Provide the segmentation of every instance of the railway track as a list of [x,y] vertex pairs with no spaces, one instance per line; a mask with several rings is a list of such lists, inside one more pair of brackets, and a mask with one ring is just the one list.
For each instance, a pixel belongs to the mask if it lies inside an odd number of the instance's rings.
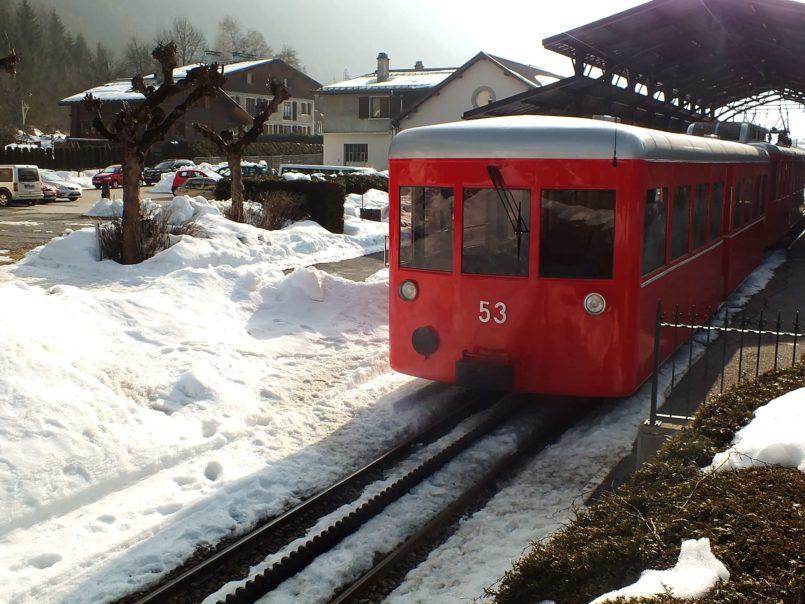
[[117,604],[175,604],[201,601],[225,583],[245,575],[250,567],[305,533],[319,519],[344,504],[356,499],[367,484],[380,479],[397,463],[417,450],[435,441],[469,417],[480,412],[495,402],[486,396],[466,391],[462,396],[454,411],[329,487],[309,497],[305,501],[281,515],[262,522],[246,534],[217,551],[202,552],[170,579],[147,592],[141,592],[121,599]]
[[[384,454],[366,466],[284,514],[264,524],[136,601],[140,604],[216,601],[228,604],[251,603],[279,586],[355,533],[391,505],[406,496],[450,462],[506,423],[510,426],[525,422],[531,426],[508,451],[501,454],[473,484],[414,534],[392,543],[390,554],[383,556],[352,585],[343,585],[333,594],[334,602],[375,601],[378,593],[388,593],[395,582],[388,578],[411,561],[441,531],[483,495],[492,495],[492,485],[526,457],[555,440],[578,415],[566,412],[549,412],[541,407],[538,419],[523,420],[523,397],[510,396],[496,401],[475,399],[437,424]],[[366,486],[394,472],[401,474],[371,494],[361,494]],[[352,507],[347,513],[333,511],[347,505]],[[334,519],[325,523],[321,519],[329,515]]]

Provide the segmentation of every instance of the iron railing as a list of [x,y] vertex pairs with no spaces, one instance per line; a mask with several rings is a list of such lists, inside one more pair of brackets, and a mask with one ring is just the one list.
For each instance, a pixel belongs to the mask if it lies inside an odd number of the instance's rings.
[[[798,310],[792,316],[784,317],[782,312],[772,313],[763,310],[753,313],[744,309],[723,308],[716,313],[708,312],[698,313],[694,307],[684,313],[677,305],[670,317],[663,316],[662,304],[658,302],[655,327],[654,362],[651,393],[650,424],[655,426],[659,420],[688,420],[692,411],[710,395],[724,392],[725,388],[756,377],[761,373],[787,365],[789,357],[791,367],[796,362],[798,341],[802,335]],[[670,386],[663,413],[657,412],[661,374],[670,362]],[[673,351],[666,363],[661,368],[662,355],[667,353],[669,344]]]

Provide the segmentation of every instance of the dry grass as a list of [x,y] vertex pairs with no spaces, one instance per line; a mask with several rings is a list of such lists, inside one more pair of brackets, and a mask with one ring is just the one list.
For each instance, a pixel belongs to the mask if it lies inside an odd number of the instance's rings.
[[[726,565],[732,576],[698,601],[708,603],[765,603],[802,604],[805,600],[805,474],[793,468],[766,467],[747,470],[702,474],[700,468],[709,463],[715,453],[728,447],[735,432],[749,422],[756,408],[787,392],[805,385],[805,365],[801,362],[790,369],[767,373],[706,402],[693,423],[665,445],[656,458],[642,467],[627,483],[578,514],[575,522],[519,560],[505,576],[500,586],[486,595],[498,603],[516,603],[552,600],[559,604],[586,603],[601,594],[634,582],[643,569],[672,567],[676,562],[682,540],[708,536],[714,555]],[[649,602],[677,602],[667,595],[645,600]]]

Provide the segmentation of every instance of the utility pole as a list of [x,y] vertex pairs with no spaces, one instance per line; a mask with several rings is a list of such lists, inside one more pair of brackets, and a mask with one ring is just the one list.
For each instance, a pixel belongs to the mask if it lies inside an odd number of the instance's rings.
[[21,100],[22,122],[22,127],[23,131],[25,130],[25,126],[27,114],[30,107],[28,103],[23,99]]

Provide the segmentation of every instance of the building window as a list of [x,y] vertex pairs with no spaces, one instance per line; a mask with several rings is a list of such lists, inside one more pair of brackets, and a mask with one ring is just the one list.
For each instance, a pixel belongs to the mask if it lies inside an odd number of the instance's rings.
[[293,119],[293,102],[283,102],[283,120],[289,120]]
[[300,108],[300,113],[303,115],[310,115],[312,112],[312,103],[308,102],[302,102]]
[[368,144],[344,144],[344,158],[347,165],[351,162],[358,163],[364,163],[368,162]]
[[249,114],[253,116],[257,113],[256,109],[257,103],[257,99],[253,97],[246,97],[246,110]]
[[371,119],[386,118],[390,117],[390,105],[388,97],[359,97],[359,119]]
[[250,71],[246,74],[246,78],[247,84],[253,84],[253,75]]

